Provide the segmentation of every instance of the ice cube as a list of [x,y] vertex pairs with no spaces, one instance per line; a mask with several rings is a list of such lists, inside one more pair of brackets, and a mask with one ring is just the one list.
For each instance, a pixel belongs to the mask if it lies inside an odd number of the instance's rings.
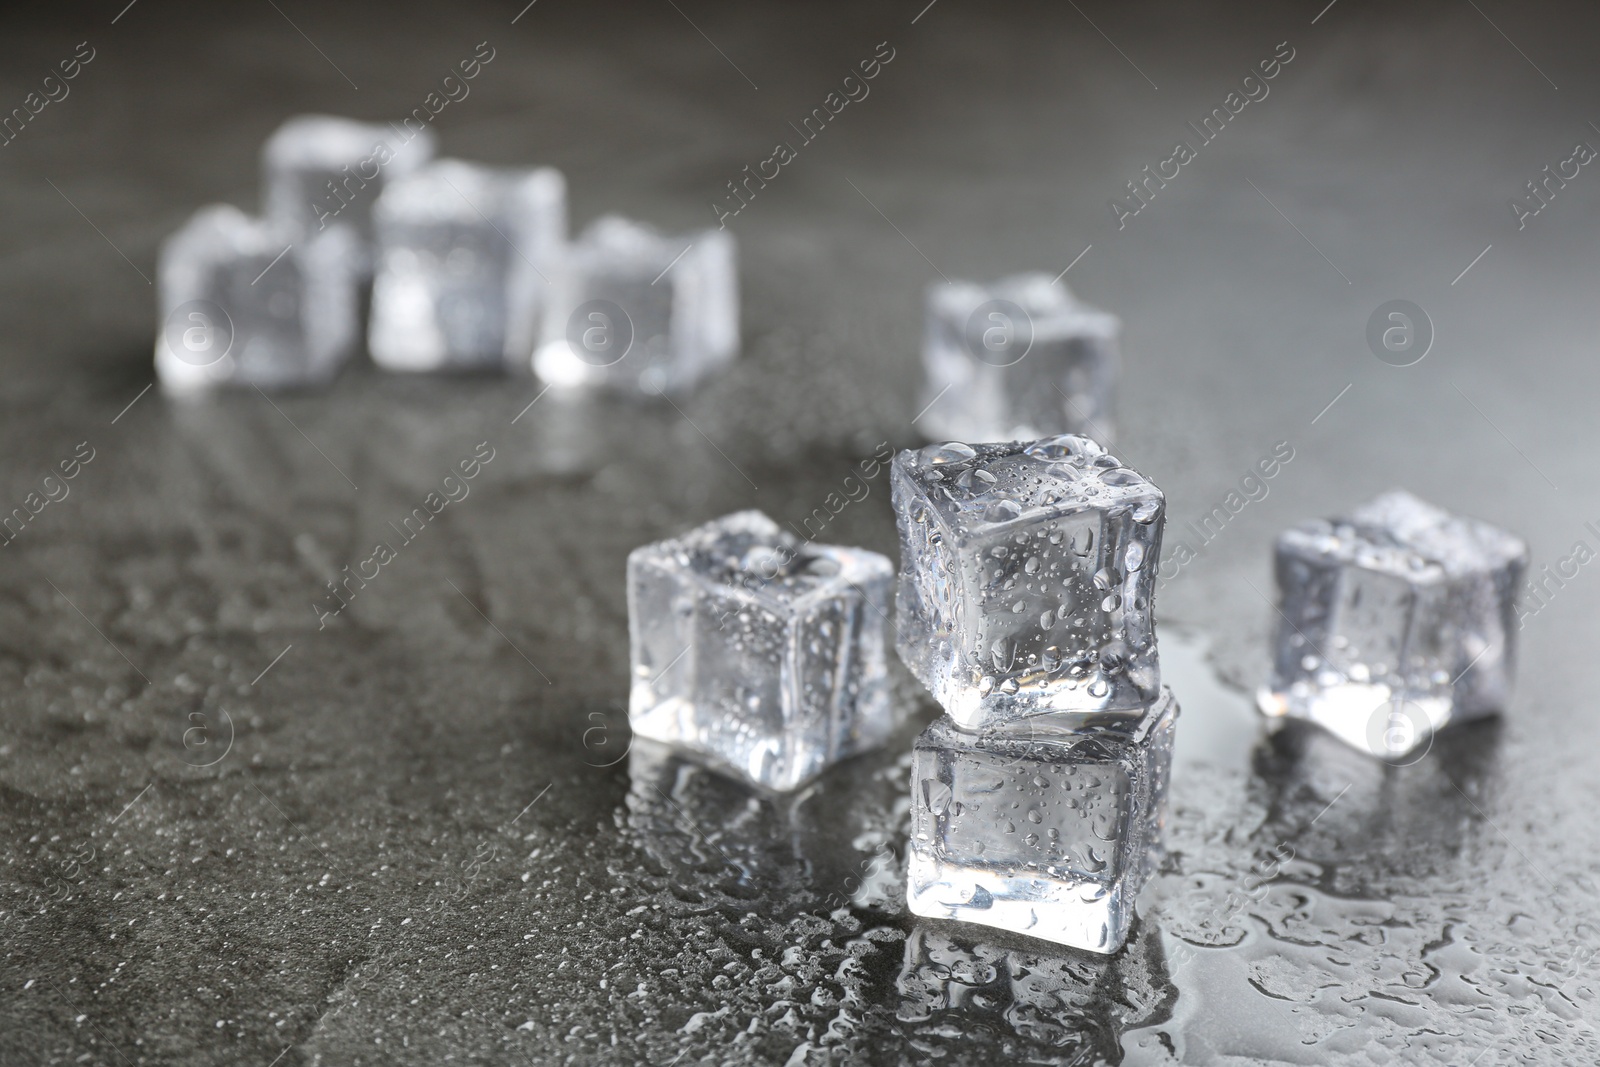
[[933,285],[927,289],[923,357],[926,381],[920,425],[929,438],[977,441],[1026,440],[1070,431],[1110,441],[1120,326],[1117,317],[1079,303],[1066,288],[1040,272],[1008,277],[986,287],[966,282]]
[[250,218],[233,206],[219,205],[201,209],[162,245],[158,268],[158,296],[162,327],[155,344],[155,365],[164,389],[178,394],[229,384],[273,389],[320,385],[332,378],[352,352],[358,328],[358,279],[353,269],[355,238],[348,230],[333,230],[308,238],[264,220]]
[[1101,953],[1117,952],[1127,936],[1138,891],[1159,864],[1177,703],[1167,689],[1137,717],[1104,716],[1079,724],[1070,717],[1039,718],[976,734],[963,732],[947,715],[939,718],[916,739],[912,775],[912,824],[908,870],[908,905],[913,914],[978,923]]
[[897,643],[900,656],[958,724],[970,729],[1039,714],[1122,710],[1136,715],[1157,696],[1160,678],[1151,604],[1164,519],[1164,498],[1158,487],[1084,436],[1062,435],[1029,443],[969,445],[955,441],[897,454],[892,466],[892,493],[901,539]]
[[1435,730],[1453,721],[1482,716],[1504,707],[1510,695],[1515,661],[1516,597],[1528,560],[1526,544],[1515,536],[1481,521],[1454,516],[1400,489],[1382,494],[1341,518],[1303,522],[1279,535],[1275,566],[1280,602],[1272,677],[1257,699],[1268,716],[1291,716],[1316,722],[1350,744],[1383,759],[1402,758],[1427,743]]
[[534,361],[535,370],[545,381],[558,386],[603,386],[626,393],[652,395],[681,392],[733,358],[738,348],[738,307],[734,241],[728,232],[711,229],[669,238],[642,224],[607,216],[593,223],[572,246],[554,287],[555,293]]
[[265,142],[262,153],[265,216],[287,229],[303,235],[319,234],[331,229],[349,229],[357,239],[356,254],[361,276],[370,275],[371,209],[385,183],[417,169],[434,155],[436,139],[432,130],[408,119],[404,125],[363,123],[326,115],[300,115],[287,120]]
[[373,210],[376,267],[368,345],[375,363],[389,370],[420,370],[528,367],[538,324],[565,237],[565,185],[560,173],[552,169],[496,169],[454,160],[439,160],[387,183]]
[[629,719],[636,735],[694,750],[758,785],[779,790],[793,789],[840,759],[882,743],[896,724],[887,689],[885,633],[892,566],[884,556],[865,550],[803,542],[754,510],[717,519],[680,537],[635,549],[629,556],[627,580],[633,677]]

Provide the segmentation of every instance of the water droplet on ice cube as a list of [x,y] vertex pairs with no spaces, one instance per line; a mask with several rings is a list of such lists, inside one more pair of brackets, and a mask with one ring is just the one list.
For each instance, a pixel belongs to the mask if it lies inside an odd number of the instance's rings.
[[807,575],[818,577],[830,577],[838,575],[841,570],[839,563],[826,557],[814,557],[805,564],[804,571]]
[[1100,480],[1107,485],[1115,487],[1125,487],[1143,483],[1144,479],[1134,471],[1119,467],[1104,470],[1100,475]]
[[1091,457],[1103,454],[1103,449],[1091,439],[1073,434],[1065,434],[1036,441],[1025,448],[1024,453],[1032,458],[1048,461],[1071,460],[1087,461]]
[[1023,508],[1015,501],[1007,499],[995,502],[986,510],[984,518],[987,522],[996,523],[1008,521],[1021,515]]
[[922,450],[922,454],[929,464],[942,465],[959,463],[976,458],[977,452],[971,446],[960,442],[949,442],[939,445],[928,446]]

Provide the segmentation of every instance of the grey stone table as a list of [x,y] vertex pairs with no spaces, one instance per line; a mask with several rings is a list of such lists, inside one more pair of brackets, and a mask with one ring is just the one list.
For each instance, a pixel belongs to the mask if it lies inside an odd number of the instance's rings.
[[[5,15],[0,108],[16,107],[88,42],[69,92],[13,127],[0,154],[4,512],[77,454],[77,475],[0,550],[0,1063],[590,1063],[1595,1063],[1600,912],[1596,577],[1584,563],[1600,544],[1595,273],[1600,174],[1567,164],[1577,143],[1600,144],[1593,9],[1506,3],[1199,5],[733,5],[691,0],[604,9],[566,3],[191,6],[121,1]],[[1168,489],[1172,517],[1160,604],[1166,674],[1185,706],[1167,859],[1125,953],[1108,960],[907,917],[901,871],[909,736],[932,708],[902,676],[914,720],[892,750],[842,766],[800,797],[775,803],[628,740],[622,563],[629,548],[740,507],[797,523],[827,507],[825,538],[894,551],[885,482],[834,514],[830,495],[879,447],[915,444],[920,290],[932,280],[1071,268],[1064,281],[1127,322],[1118,450]],[[613,209],[679,229],[710,223],[729,183],[791,141],[797,155],[727,223],[741,241],[745,347],[737,366],[677,406],[540,399],[531,379],[388,378],[360,365],[326,393],[174,405],[150,390],[156,243],[203,202],[256,203],[256,147],[287,114],[317,110],[382,120],[411,111],[484,40],[496,58],[434,121],[448,154],[565,170],[576,224]],[[1309,732],[1263,733],[1247,696],[1264,671],[1273,532],[1396,484],[1522,532],[1553,576],[1525,622],[1522,689],[1503,720],[1443,736],[1416,765],[1390,770]],[[326,589],[483,441],[495,455],[479,478],[337,616],[318,620]],[[1414,300],[1432,321],[1426,358],[1403,368],[1373,357],[1366,321],[1389,299]],[[1294,458],[1228,522],[1195,528],[1280,441]],[[794,129],[884,43],[892,58],[810,141]],[[1279,54],[1267,96],[1239,105],[1244,75]],[[1129,195],[1185,141],[1194,157]]]

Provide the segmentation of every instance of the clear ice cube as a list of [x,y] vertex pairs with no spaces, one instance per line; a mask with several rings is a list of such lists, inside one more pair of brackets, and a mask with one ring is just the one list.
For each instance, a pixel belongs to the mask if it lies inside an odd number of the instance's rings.
[[971,729],[1040,714],[1123,710],[1135,715],[1157,696],[1160,678],[1151,607],[1164,518],[1164,498],[1158,487],[1084,436],[1063,435],[1028,443],[971,445],[953,442],[898,453],[892,467],[892,494],[901,541],[897,644],[900,657],[959,725]]
[[1069,718],[1044,718],[976,734],[966,733],[945,715],[928,727],[915,742],[912,775],[912,822],[908,870],[908,905],[913,914],[983,924],[1101,953],[1116,952],[1126,940],[1138,891],[1160,863],[1177,702],[1165,688],[1138,717],[1105,716],[1074,725]]
[[629,555],[627,580],[633,677],[628,715],[635,734],[693,750],[762,787],[792,790],[838,760],[882,743],[897,723],[888,697],[885,634],[892,566],[884,556],[865,550],[803,542],[757,511],[744,511],[720,518],[677,538],[637,548]]
[[439,160],[387,183],[373,210],[376,267],[368,345],[375,363],[387,369],[411,371],[516,367],[526,370],[565,237],[565,186],[560,172],[547,168],[514,170],[491,168],[454,160]]
[[162,327],[155,344],[155,364],[164,389],[179,394],[228,384],[273,389],[321,385],[332,379],[352,352],[358,330],[360,281],[353,269],[355,238],[348,230],[334,230],[306,239],[267,221],[251,218],[230,205],[203,208],[162,244],[158,266],[158,297]]
[[384,184],[420,167],[434,155],[436,138],[432,130],[409,119],[402,125],[365,123],[327,115],[300,115],[285,121],[264,143],[262,156],[265,217],[300,235],[320,234],[332,229],[348,229],[356,238],[358,273],[365,277],[371,270],[371,210]]
[[1280,600],[1272,677],[1257,699],[1268,716],[1291,716],[1316,722],[1348,743],[1383,759],[1402,757],[1428,742],[1434,731],[1451,722],[1477,717],[1502,709],[1511,695],[1517,627],[1515,600],[1529,558],[1523,540],[1479,520],[1455,516],[1399,489],[1381,495],[1339,519],[1306,521],[1283,532],[1276,543],[1275,568]]
[[1060,433],[1079,433],[1110,441],[1120,325],[1117,317],[1079,303],[1066,288],[1040,272],[1009,277],[986,287],[966,282],[933,285],[927,289],[923,357],[926,381],[920,425],[929,437],[974,441],[1027,440]]
[[558,386],[601,386],[631,394],[657,395],[684,391],[735,356],[738,346],[738,303],[734,240],[726,231],[711,229],[678,236],[664,236],[647,226],[616,217],[605,217],[594,222],[569,249],[534,360],[534,369],[543,380]]

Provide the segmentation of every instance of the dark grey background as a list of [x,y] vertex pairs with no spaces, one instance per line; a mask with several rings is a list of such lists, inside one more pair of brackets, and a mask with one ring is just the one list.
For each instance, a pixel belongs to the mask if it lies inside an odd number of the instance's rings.
[[[1520,231],[1507,202],[1581,140],[1600,145],[1593,8],[1508,2],[1050,5],[571,4],[412,4],[331,7],[297,0],[208,6],[112,2],[9,13],[0,40],[0,108],[11,109],[84,39],[97,57],[0,155],[4,510],[17,506],[82,441],[96,457],[0,557],[0,1063],[127,1063],[994,1062],[1590,1064],[1597,1053],[1596,577],[1583,568],[1526,625],[1520,694],[1502,721],[1445,735],[1416,766],[1391,772],[1312,733],[1261,736],[1246,694],[1265,669],[1271,534],[1396,484],[1524,534],[1539,566],[1600,541],[1595,447],[1596,213],[1600,174],[1587,167]],[[650,752],[628,752],[623,558],[631,547],[743,506],[799,522],[881,443],[916,444],[920,290],[933,280],[1067,267],[1068,285],[1126,320],[1119,451],[1168,490],[1170,547],[1280,440],[1295,458],[1159,595],[1166,674],[1185,708],[1167,862],[1126,953],[1111,960],[906,917],[899,863],[910,733],[931,709],[901,677],[917,717],[894,750],[840,767],[802,797],[778,804]],[[398,378],[352,367],[328,393],[178,406],[150,390],[156,244],[202,203],[257,204],[257,146],[290,113],[319,110],[382,120],[410,111],[482,40],[497,57],[436,122],[446,154],[565,170],[575,226],[611,209],[684,230],[884,40],[896,58],[738,218],[745,345],[740,363],[677,408],[541,399],[532,380]],[[312,608],[332,572],[358,559],[482,440],[497,450],[483,476],[326,630]],[[1120,232],[1107,203],[1286,40],[1295,55],[1270,88]],[[1391,298],[1420,303],[1438,334],[1425,360],[1395,369],[1366,348],[1367,317]],[[825,536],[894,551],[883,478]]]

